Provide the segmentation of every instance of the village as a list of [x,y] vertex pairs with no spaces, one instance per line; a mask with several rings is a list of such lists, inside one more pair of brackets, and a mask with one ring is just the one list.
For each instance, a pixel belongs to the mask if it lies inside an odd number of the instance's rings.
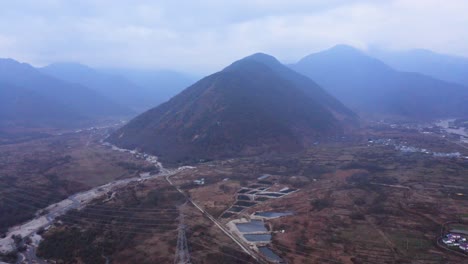
[[453,249],[459,250],[465,253],[466,254],[468,254],[468,231],[466,235],[461,232],[460,233],[450,233],[446,234],[442,241],[448,248]]

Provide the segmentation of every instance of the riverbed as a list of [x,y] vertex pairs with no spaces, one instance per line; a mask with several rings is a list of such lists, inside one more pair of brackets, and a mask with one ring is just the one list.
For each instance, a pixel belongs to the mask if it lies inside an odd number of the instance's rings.
[[[124,152],[129,152],[135,155],[144,155],[147,161],[153,163],[159,170],[159,174],[151,175],[147,173],[142,173],[137,177],[136,177],[113,181],[101,186],[96,187],[86,191],[74,194],[59,202],[52,204],[45,208],[38,211],[37,215],[42,211],[46,211],[48,214],[36,217],[22,224],[11,227],[4,238],[0,239],[0,253],[7,253],[15,250],[15,245],[12,236],[15,235],[19,235],[24,238],[29,236],[36,235],[36,232],[42,228],[47,228],[52,225],[56,218],[73,209],[80,209],[84,207],[94,199],[105,195],[109,192],[133,182],[140,181],[146,179],[152,179],[157,177],[168,176],[185,169],[192,168],[186,166],[171,170],[165,169],[155,156],[150,155],[130,150],[122,149],[104,142],[106,146],[110,147],[114,150]],[[38,246],[40,239],[34,239],[34,246]]]

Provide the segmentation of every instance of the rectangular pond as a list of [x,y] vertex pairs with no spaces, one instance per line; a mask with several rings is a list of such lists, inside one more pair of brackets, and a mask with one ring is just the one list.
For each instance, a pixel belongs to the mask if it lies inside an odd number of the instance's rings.
[[268,231],[265,226],[262,220],[253,220],[253,221],[245,223],[236,223],[236,226],[240,232],[244,233],[259,232],[266,232]]
[[243,207],[233,206],[227,211],[230,212],[240,212],[246,208]]
[[249,196],[245,195],[238,195],[237,198],[237,200],[250,201],[251,200]]
[[263,192],[258,195],[267,196],[276,197],[280,197],[284,195],[283,193],[277,193],[267,192]]
[[245,234],[243,235],[246,240],[252,242],[270,242],[271,240],[271,234]]
[[243,206],[248,207],[256,205],[256,203],[254,202],[248,201],[244,201],[240,200],[242,201],[238,201],[233,205],[236,206]]
[[263,254],[269,261],[276,262],[282,262],[282,259],[270,249],[268,247],[264,246],[262,247],[258,247],[259,250],[261,254]]
[[275,218],[284,216],[288,216],[293,215],[293,212],[255,212],[255,214],[253,215],[268,218]]

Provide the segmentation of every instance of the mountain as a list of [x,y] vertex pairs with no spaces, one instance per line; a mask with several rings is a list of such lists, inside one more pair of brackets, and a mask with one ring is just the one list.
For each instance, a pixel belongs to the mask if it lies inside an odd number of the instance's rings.
[[80,84],[89,88],[109,98],[115,102],[132,109],[137,112],[142,112],[157,105],[158,100],[150,91],[135,84],[124,77],[114,74],[110,74],[96,70],[84,65],[77,63],[55,63],[39,69],[43,73],[47,74],[51,76],[68,82]]
[[395,69],[408,72],[415,72],[431,76],[444,81],[457,83],[468,87],[468,58],[436,53],[428,50],[420,49],[396,52],[377,50],[370,51],[371,55],[381,60]]
[[428,119],[463,116],[468,115],[468,90],[463,86],[439,80],[422,74],[397,71],[379,60],[371,57],[352,47],[343,45],[339,45],[330,49],[307,56],[295,64],[291,68],[311,78],[344,103],[354,109],[362,113],[384,115],[414,119]]
[[66,106],[49,99],[33,91],[19,87],[6,83],[0,83],[0,128],[13,127],[66,127],[70,123],[80,122],[85,120],[84,116],[81,116]]
[[195,78],[183,73],[169,70],[146,70],[124,69],[108,69],[107,72],[123,76],[134,83],[146,89],[146,90],[154,100],[153,106],[159,105],[161,103],[165,102],[177,94],[190,85],[194,83]]
[[235,62],[221,71],[206,77],[195,83],[167,102],[140,115],[109,137],[108,141],[119,146],[132,149],[136,148],[159,156],[161,160],[171,163],[190,162],[206,159],[258,154],[266,152],[298,151],[318,140],[340,135],[348,128],[356,124],[357,118],[352,112],[308,78],[295,72],[278,62],[275,58],[265,54],[255,54]]
[[[62,113],[56,115],[42,116],[43,120],[52,118],[53,116],[70,114],[69,119],[70,124],[77,120],[77,116],[88,120],[128,115],[133,114],[130,110],[102,96],[96,92],[82,85],[65,82],[41,73],[29,64],[21,63],[11,59],[0,59],[0,82],[2,86],[2,92],[11,97],[16,98],[21,98],[21,103],[14,106],[10,105],[8,109],[15,109],[18,113],[23,111],[31,113],[35,111],[37,115],[41,114],[50,114],[49,110],[43,108],[50,105],[50,108]],[[5,115],[14,115],[17,113],[2,113]],[[24,123],[25,120],[16,120]],[[41,106],[41,109],[35,108]]]

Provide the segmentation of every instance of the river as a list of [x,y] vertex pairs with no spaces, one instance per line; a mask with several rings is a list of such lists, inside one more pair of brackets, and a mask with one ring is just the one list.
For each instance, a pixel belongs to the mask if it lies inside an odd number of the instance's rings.
[[456,119],[445,119],[447,120],[442,120],[436,123],[436,125],[442,128],[448,133],[455,134],[461,136],[462,136],[462,141],[466,143],[468,143],[468,130],[462,127],[457,129],[449,127],[449,122],[451,122],[455,120]]

